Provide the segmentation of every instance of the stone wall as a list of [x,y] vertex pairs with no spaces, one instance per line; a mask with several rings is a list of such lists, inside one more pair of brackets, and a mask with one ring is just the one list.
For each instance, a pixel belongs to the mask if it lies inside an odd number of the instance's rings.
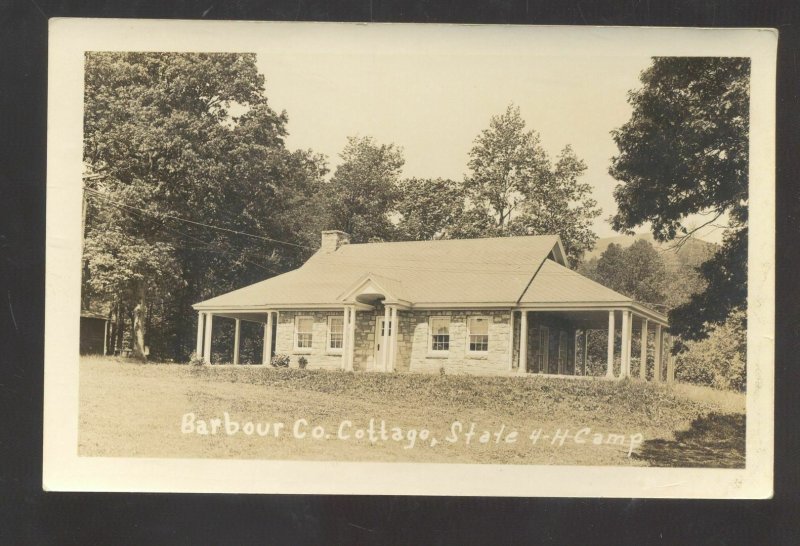
[[[384,316],[384,309],[381,307],[373,311],[358,310],[356,314],[356,340],[355,344],[356,348],[354,359],[354,370],[365,371],[381,371],[380,362],[375,362],[375,341],[377,330],[377,319]],[[397,341],[395,357],[395,370],[402,372],[409,371],[411,339],[411,312],[398,310],[398,317],[399,329],[397,335]]]
[[[513,333],[510,327],[510,310],[467,311],[446,311],[398,311],[399,326],[395,357],[395,371],[403,372],[439,373],[442,368],[446,374],[505,375],[518,372],[521,313],[515,312]],[[341,351],[327,350],[328,315],[343,316],[343,310],[320,311],[281,311],[278,316],[276,331],[276,354],[290,354],[290,366],[297,367],[300,356],[306,356],[309,369],[342,369]],[[559,331],[566,332],[567,357],[562,373],[573,374],[575,367],[575,327],[560,317],[548,313],[530,312],[528,316],[528,373],[558,373],[557,360]],[[357,371],[380,371],[380,363],[375,363],[375,342],[377,318],[383,316],[383,308],[368,311],[360,310],[356,313],[355,347],[353,367]],[[486,353],[468,354],[467,319],[474,316],[489,317],[489,349]],[[430,353],[429,325],[431,316],[446,316],[450,318],[450,350],[445,354]],[[312,316],[314,320],[312,346],[311,350],[294,350],[295,316]],[[539,326],[547,326],[550,332],[548,367],[542,371],[538,369],[539,339]],[[513,346],[510,338],[513,334]]]
[[355,371],[371,371],[375,370],[374,356],[375,346],[375,336],[376,320],[378,316],[383,316],[383,312],[373,311],[365,311],[357,310],[356,315],[355,338],[355,349],[353,367]]
[[[484,375],[507,375],[511,373],[510,350],[510,310],[487,310],[485,311],[416,311],[407,313],[407,322],[410,335],[400,345],[404,346],[400,352],[409,355],[409,370],[413,372],[439,373],[443,369],[444,373]],[[485,354],[469,354],[467,350],[468,346],[467,333],[467,318],[472,316],[489,317],[489,349]],[[449,351],[445,354],[432,354],[429,350],[429,319],[433,316],[446,316],[450,318],[450,336]]]
[[[298,359],[303,356],[308,360],[307,368],[312,369],[342,369],[342,361],[341,350],[327,350],[328,316],[344,317],[344,310],[321,311],[282,311],[278,313],[278,319],[276,331],[275,353],[290,355],[290,367],[298,367]],[[312,334],[312,349],[295,350],[294,345],[295,321],[296,316],[311,316],[314,320]]]

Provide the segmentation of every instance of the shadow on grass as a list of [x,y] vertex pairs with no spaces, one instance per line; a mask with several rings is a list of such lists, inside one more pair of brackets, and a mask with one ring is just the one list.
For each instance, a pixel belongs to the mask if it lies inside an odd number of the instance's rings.
[[726,414],[712,413],[704,417],[695,419],[688,430],[676,432],[674,441],[659,439],[645,441],[639,451],[634,457],[648,462],[650,466],[671,467],[745,468],[745,416],[741,414]]

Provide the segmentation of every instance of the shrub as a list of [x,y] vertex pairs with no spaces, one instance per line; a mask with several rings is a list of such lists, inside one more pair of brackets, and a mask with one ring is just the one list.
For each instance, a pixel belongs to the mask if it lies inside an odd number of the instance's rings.
[[697,341],[689,341],[685,343],[686,351],[676,357],[676,379],[684,381],[729,390],[744,391],[746,384],[746,314],[742,309],[731,313],[723,324],[710,327],[708,338]]
[[290,359],[289,355],[281,354],[277,354],[272,357],[271,362],[271,366],[278,368],[289,368]]
[[195,366],[200,366],[204,365],[204,360],[197,355],[196,352],[192,352],[189,358],[189,362],[188,363]]
[[301,356],[298,360],[298,364],[300,369],[305,369],[307,365],[308,361],[304,356]]

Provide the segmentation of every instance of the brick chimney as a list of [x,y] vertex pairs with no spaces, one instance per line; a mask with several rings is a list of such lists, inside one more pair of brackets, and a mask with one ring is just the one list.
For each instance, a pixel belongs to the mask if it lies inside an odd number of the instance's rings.
[[341,246],[350,242],[350,237],[346,232],[335,230],[331,230],[327,231],[322,231],[321,236],[321,245],[320,252],[327,253],[335,252]]

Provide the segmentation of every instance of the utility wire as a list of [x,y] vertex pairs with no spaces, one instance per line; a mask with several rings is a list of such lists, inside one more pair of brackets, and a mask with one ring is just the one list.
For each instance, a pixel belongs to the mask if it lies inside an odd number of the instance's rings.
[[105,204],[130,212],[133,212],[142,218],[151,222],[157,222],[159,226],[173,233],[195,241],[201,244],[203,247],[189,247],[185,245],[178,245],[184,249],[194,251],[198,250],[203,252],[203,250],[227,255],[234,258],[242,259],[244,262],[268,272],[276,274],[281,274],[281,272],[275,270],[256,263],[241,256],[234,254],[232,250],[221,248],[201,239],[166,225],[160,220],[142,215],[136,207],[127,207],[116,202],[109,201]]
[[[203,223],[167,214],[161,214],[160,216],[174,220],[207,228],[230,233],[254,238],[270,242],[311,250],[316,249],[301,244],[278,240],[266,237]],[[117,202],[117,201],[103,193],[84,186],[85,190],[102,198],[115,203],[120,206],[125,208],[137,210],[146,214],[155,215],[152,211]]]

